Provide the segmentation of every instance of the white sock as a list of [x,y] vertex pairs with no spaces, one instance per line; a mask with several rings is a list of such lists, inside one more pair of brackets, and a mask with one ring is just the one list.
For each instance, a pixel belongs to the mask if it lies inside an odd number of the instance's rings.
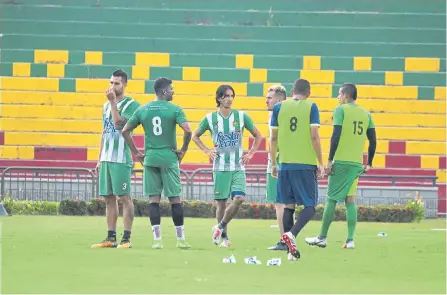
[[155,240],[161,240],[161,230],[160,225],[156,225],[152,226],[152,231],[154,239]]
[[175,226],[176,234],[178,240],[185,240],[184,231],[184,226]]

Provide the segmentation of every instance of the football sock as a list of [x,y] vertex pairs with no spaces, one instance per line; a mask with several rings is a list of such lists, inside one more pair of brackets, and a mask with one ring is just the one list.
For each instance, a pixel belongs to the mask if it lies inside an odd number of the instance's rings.
[[332,200],[328,198],[326,202],[326,206],[323,213],[322,224],[320,233],[319,237],[322,238],[326,238],[328,233],[329,228],[334,216],[337,202],[338,201]]
[[348,236],[347,238],[349,242],[349,240],[353,240],[356,227],[357,219],[357,212],[356,203],[354,202],[347,202],[346,205],[346,216],[348,231]]
[[125,240],[129,240],[131,235],[131,231],[124,230],[124,233],[122,239]]
[[153,225],[152,227],[152,231],[154,239],[155,240],[161,240],[161,230],[160,225]]
[[227,228],[226,226],[223,230],[221,237],[224,239],[228,239]]
[[298,234],[303,228],[311,219],[313,216],[315,212],[315,208],[312,206],[308,207],[304,207],[303,211],[299,214],[299,218],[298,219],[293,226],[291,230],[291,233],[296,237]]
[[294,224],[293,218],[295,210],[296,209],[284,208],[283,220],[284,230],[285,233],[289,232],[292,228]]
[[225,229],[228,223],[222,220],[218,225],[218,228],[223,230],[224,229]]
[[172,219],[175,226],[183,226],[184,224],[184,216],[182,204],[178,203],[174,204],[171,204],[172,215]]
[[152,226],[159,225],[160,225],[161,221],[160,210],[159,203],[150,203],[149,206],[149,213],[150,221]]
[[108,234],[108,236],[106,236],[110,239],[116,240],[116,231],[110,231],[109,229]]
[[181,240],[185,240],[184,231],[184,227],[183,225],[181,226],[175,226],[176,233],[177,239]]

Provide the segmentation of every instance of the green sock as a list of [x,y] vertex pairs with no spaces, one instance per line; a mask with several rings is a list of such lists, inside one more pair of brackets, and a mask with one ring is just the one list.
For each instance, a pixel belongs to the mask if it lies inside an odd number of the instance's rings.
[[347,202],[346,205],[346,216],[348,231],[348,235],[347,239],[349,240],[353,240],[354,234],[356,228],[357,218],[357,212],[356,203],[354,202]]
[[328,233],[329,227],[333,219],[337,202],[335,200],[327,199],[326,204],[326,206],[323,213],[322,225],[319,237],[322,238],[326,238]]

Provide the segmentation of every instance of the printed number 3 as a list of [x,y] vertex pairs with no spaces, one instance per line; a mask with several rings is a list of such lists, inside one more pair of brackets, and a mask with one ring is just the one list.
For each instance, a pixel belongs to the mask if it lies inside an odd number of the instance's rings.
[[125,190],[126,190],[127,186],[127,183],[123,183],[122,189]]
[[158,116],[157,116],[152,119],[153,129],[153,134],[157,136],[161,135],[162,133],[161,118]]

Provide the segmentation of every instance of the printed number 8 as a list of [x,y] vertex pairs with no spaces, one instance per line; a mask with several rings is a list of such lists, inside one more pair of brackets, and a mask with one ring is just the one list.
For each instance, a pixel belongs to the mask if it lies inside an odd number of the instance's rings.
[[153,131],[154,135],[158,136],[162,134],[161,119],[161,118],[157,116],[152,119],[153,129]]
[[297,118],[295,117],[291,117],[290,122],[290,129],[292,132],[296,131],[297,127]]

